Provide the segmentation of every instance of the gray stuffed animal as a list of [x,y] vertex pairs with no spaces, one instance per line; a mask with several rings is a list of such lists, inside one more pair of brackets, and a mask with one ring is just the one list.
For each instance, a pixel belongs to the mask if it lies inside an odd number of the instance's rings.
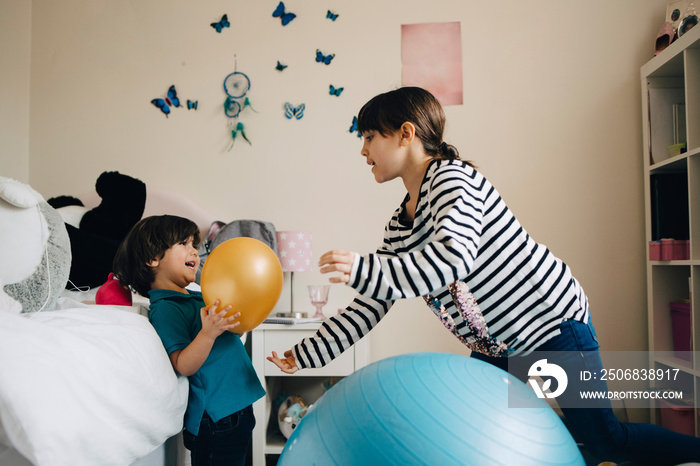
[[71,263],[70,242],[64,222],[58,212],[47,203],[40,194],[29,186],[13,179],[0,176],[0,258],[0,311],[20,312],[24,313],[55,309],[57,301],[67,282]]

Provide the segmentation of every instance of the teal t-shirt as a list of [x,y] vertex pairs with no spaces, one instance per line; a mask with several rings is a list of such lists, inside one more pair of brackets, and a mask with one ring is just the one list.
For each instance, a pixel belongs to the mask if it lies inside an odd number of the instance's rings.
[[[200,423],[204,412],[207,412],[214,422],[232,414],[250,405],[266,394],[262,386],[249,357],[238,335],[227,331],[217,337],[210,353],[200,369],[189,377],[189,398],[184,421],[185,428],[194,435],[198,434]],[[168,354],[186,348],[193,340],[202,328],[200,309],[205,306],[201,293],[192,290],[188,294],[162,289],[152,289],[150,293],[150,304],[149,319],[161,339]]]

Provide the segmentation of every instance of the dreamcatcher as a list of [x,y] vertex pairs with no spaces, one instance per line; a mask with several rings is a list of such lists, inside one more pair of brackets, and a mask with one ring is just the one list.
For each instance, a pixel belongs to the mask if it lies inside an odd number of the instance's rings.
[[232,149],[236,139],[239,134],[250,144],[252,144],[245,134],[245,128],[243,123],[239,121],[239,115],[245,108],[249,107],[252,109],[248,95],[251,83],[247,75],[241,72],[235,71],[224,78],[223,84],[224,90],[227,96],[224,105],[224,111],[229,120],[229,124],[232,137],[231,145],[228,150]]

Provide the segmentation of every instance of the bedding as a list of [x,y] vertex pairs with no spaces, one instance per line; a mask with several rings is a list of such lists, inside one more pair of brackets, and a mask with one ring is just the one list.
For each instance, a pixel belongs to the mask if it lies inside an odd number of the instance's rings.
[[138,307],[124,307],[85,304],[64,294],[59,300],[59,310],[20,315],[0,311],[0,432],[0,443],[11,443],[16,450],[36,465],[127,465],[147,455],[181,430],[188,392],[187,379],[176,375],[159,338],[145,316],[132,311]]

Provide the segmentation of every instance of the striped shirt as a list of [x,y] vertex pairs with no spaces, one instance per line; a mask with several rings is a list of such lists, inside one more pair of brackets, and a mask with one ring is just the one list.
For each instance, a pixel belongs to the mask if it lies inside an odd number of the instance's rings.
[[[453,333],[465,343],[474,339],[474,328],[455,305],[453,282],[466,281],[480,309],[479,320],[487,326],[487,334],[507,348],[505,355],[529,353],[559,333],[560,322],[567,319],[588,323],[588,305],[585,293],[567,265],[528,235],[492,185],[478,172],[460,160],[435,160],[431,162],[423,179],[413,221],[406,220],[405,207],[408,196],[394,214],[385,229],[383,245],[376,253],[355,257],[349,283],[359,294],[343,313],[325,320],[317,333],[294,346],[293,353],[300,368],[323,366],[368,333],[390,309],[394,301],[401,298],[428,297],[442,305],[454,324]],[[437,314],[436,305],[430,308]]]

